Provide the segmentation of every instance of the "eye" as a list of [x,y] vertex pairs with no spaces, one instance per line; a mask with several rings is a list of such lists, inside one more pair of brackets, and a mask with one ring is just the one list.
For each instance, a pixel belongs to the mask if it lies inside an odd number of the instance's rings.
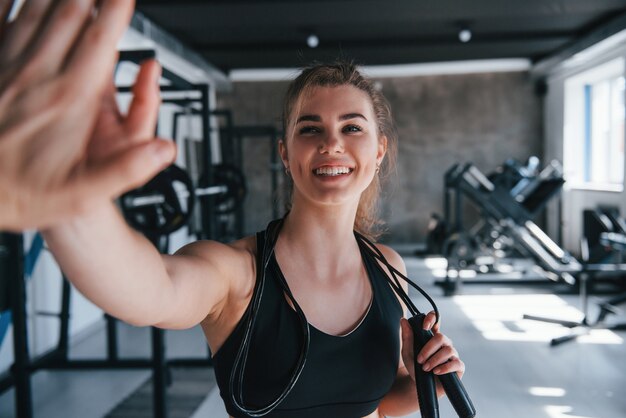
[[299,133],[300,135],[315,134],[320,132],[321,131],[318,127],[314,126],[304,126],[299,129]]
[[343,132],[351,133],[355,133],[362,132],[363,130],[360,126],[350,124],[352,125],[347,125],[343,128]]

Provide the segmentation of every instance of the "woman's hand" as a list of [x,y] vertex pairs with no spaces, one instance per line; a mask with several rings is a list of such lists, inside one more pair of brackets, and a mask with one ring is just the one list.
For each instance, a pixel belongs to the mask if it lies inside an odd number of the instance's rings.
[[[25,0],[17,17],[9,22],[7,18],[12,1],[0,0],[0,229],[16,230],[46,227],[99,207],[104,200],[111,200],[128,190],[143,184],[174,159],[175,149],[171,141],[154,141],[153,127],[157,109],[152,98],[155,87],[139,89],[149,103],[136,103],[136,110],[126,118],[119,118],[111,104],[111,79],[117,60],[116,44],[127,27],[132,14],[134,2],[130,0]],[[153,69],[145,69],[139,81],[152,80]]]
[[102,98],[100,111],[91,137],[86,150],[86,163],[90,165],[96,165],[129,151],[138,146],[150,143],[154,137],[159,107],[161,102],[158,82],[161,74],[161,68],[156,60],[147,60],[141,64],[133,89],[133,98],[127,114],[123,116],[119,110],[115,96],[116,89],[111,78]]
[[[423,323],[423,329],[432,331],[434,335],[424,346],[419,353],[414,354],[413,345],[413,333],[410,325],[406,319],[401,318],[402,340],[402,355],[403,361],[413,381],[415,381],[414,359],[416,354],[418,363],[424,371],[431,371],[436,375],[446,374],[452,372],[456,372],[459,378],[463,376],[465,369],[465,365],[460,359],[458,353],[454,347],[452,341],[443,334],[439,332],[440,322],[435,324],[436,317],[434,312],[430,312],[425,317]],[[438,397],[443,395],[443,389],[438,379],[436,379]]]

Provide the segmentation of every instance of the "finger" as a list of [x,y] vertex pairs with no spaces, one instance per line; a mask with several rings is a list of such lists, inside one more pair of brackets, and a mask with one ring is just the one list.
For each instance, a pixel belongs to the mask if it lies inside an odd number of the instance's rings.
[[454,348],[450,346],[444,346],[430,357],[422,366],[424,371],[430,371],[436,367],[448,361],[452,358],[458,356],[458,354]]
[[46,23],[46,27],[42,30],[33,47],[35,58],[33,61],[33,67],[37,69],[39,75],[43,76],[51,74],[55,74],[60,70],[84,29],[87,22],[91,19],[94,5],[94,0],[63,0],[51,13],[50,17]]
[[161,101],[160,96],[159,81],[161,74],[161,67],[156,60],[148,60],[141,65],[133,90],[133,97],[126,120],[125,128],[130,137],[143,140],[153,139],[158,116],[158,112]]
[[13,60],[18,56],[26,51],[33,38],[40,29],[49,13],[51,9],[55,7],[53,0],[33,0],[26,1],[15,20],[6,30],[3,43],[0,47],[0,56],[4,62],[9,62]]
[[452,342],[444,335],[440,333],[437,333],[424,345],[418,354],[418,363],[423,364],[434,354],[444,346],[452,346]]
[[100,195],[105,194],[113,199],[127,191],[140,186],[152,178],[160,171],[174,161],[176,151],[174,142],[165,140],[155,140],[147,143],[141,144],[121,152],[92,168],[82,177],[81,182],[86,194],[96,192]]
[[68,76],[72,81],[74,87],[80,91],[86,89],[93,90],[105,86],[117,62],[117,54],[116,45],[130,22],[135,1],[129,0],[107,0],[102,2],[97,15],[89,24],[82,35],[80,41],[76,46],[67,62]]
[[434,368],[433,373],[437,375],[441,375],[453,372],[457,373],[459,377],[463,376],[465,369],[465,364],[457,357],[453,357],[447,362],[441,365]]
[[440,333],[440,330],[441,320],[439,320],[432,326],[431,331],[434,333]]
[[[431,330],[435,324],[437,319],[434,311],[430,311],[425,317],[423,323],[423,329],[426,330]],[[433,332],[437,332],[434,330],[433,328]]]

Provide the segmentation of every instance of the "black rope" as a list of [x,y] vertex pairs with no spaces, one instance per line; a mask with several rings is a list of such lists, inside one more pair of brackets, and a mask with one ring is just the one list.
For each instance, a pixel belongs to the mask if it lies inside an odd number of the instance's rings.
[[401,278],[424,296],[432,306],[436,316],[436,322],[439,322],[440,315],[437,307],[435,303],[425,290],[411,280],[399,271],[388,262],[378,247],[365,237],[357,232],[355,232],[356,237],[366,251],[385,266],[393,277],[393,281],[385,274],[386,278],[395,292],[406,304],[412,315],[416,315],[420,313],[400,284],[397,275]]
[[[301,323],[304,340],[301,352],[293,374],[288,383],[280,395],[266,406],[254,409],[245,406],[243,394],[243,385],[246,365],[251,344],[252,333],[256,320],[265,283],[266,272],[274,252],[275,245],[284,219],[273,222],[268,226],[262,248],[263,259],[261,264],[263,269],[262,273],[257,275],[257,281],[255,285],[254,294],[245,318],[245,333],[234,362],[229,381],[232,403],[242,412],[252,417],[261,417],[271,412],[287,397],[297,382],[305,366],[310,344],[310,331],[307,319],[303,311],[297,302],[283,276],[277,273],[280,286],[292,303]],[[434,309],[437,323],[439,319],[439,312],[436,305],[432,299],[422,288],[400,272],[388,262],[378,247],[364,236],[355,231],[355,237],[360,248],[386,267],[391,277],[378,265],[379,269],[383,274],[390,286],[407,307],[413,316],[418,315],[420,312],[404,290],[399,279],[401,278],[418,291],[427,299]]]
[[[274,252],[274,248],[283,220],[271,223],[267,230],[262,249],[263,259],[262,265],[263,270],[255,286],[254,295],[246,320],[245,334],[237,354],[229,380],[232,402],[239,410],[252,417],[260,417],[266,415],[278,406],[289,394],[299,378],[304,368],[309,351],[310,335],[309,324],[303,311],[296,301],[283,277],[279,275],[279,284],[291,301],[300,320],[304,337],[303,346],[294,372],[288,383],[280,395],[266,406],[254,409],[246,407],[243,397],[243,384],[246,364],[251,343],[252,334],[261,300],[261,296],[264,288],[266,272]],[[235,381],[237,381],[237,391],[235,391]]]

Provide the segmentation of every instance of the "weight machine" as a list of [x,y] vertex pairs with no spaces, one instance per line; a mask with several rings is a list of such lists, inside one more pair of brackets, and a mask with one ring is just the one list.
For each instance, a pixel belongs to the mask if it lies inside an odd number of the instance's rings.
[[[461,283],[460,269],[469,269],[481,273],[499,271],[501,264],[512,265],[511,259],[524,258],[534,262],[534,270],[539,277],[514,281],[521,284],[556,281],[561,281],[571,284],[575,283],[574,275],[582,270],[582,266],[576,259],[550,239],[533,220],[551,198],[559,192],[564,182],[561,167],[557,161],[553,161],[542,170],[538,172],[536,160],[532,159],[523,171],[518,163],[510,159],[492,175],[486,176],[471,163],[454,165],[445,173],[445,185],[444,200],[445,220],[439,226],[438,237],[430,240],[439,244],[440,251],[449,260],[446,279],[437,282],[447,294],[452,294]],[[469,228],[464,226],[464,197],[480,210],[480,220]],[[510,284],[511,280],[489,280],[487,283],[502,282]],[[466,283],[485,283],[485,281],[471,280]]]
[[600,278],[617,280],[623,282],[626,277],[626,221],[620,217],[618,208],[600,207],[594,210],[587,209],[583,213],[583,226],[584,236],[581,243],[581,249],[583,264],[583,268],[577,277],[579,281],[580,293],[580,304],[583,314],[582,321],[571,321],[527,315],[523,318],[545,322],[558,324],[573,330],[568,334],[551,340],[551,345],[555,346],[575,339],[580,336],[588,334],[592,329],[626,330],[626,322],[616,322],[612,323],[605,321],[609,315],[614,315],[620,312],[616,305],[626,303],[626,292],[620,293],[608,299],[598,303],[599,311],[595,320],[590,317],[588,309],[588,295],[591,282]]
[[[626,246],[626,222],[614,211],[585,211],[585,237],[582,244],[582,261],[578,260],[549,238],[532,220],[543,210],[550,199],[558,194],[564,182],[560,163],[554,160],[541,170],[537,159],[531,158],[525,166],[514,160],[509,160],[495,172],[486,176],[472,164],[454,165],[445,173],[445,193],[444,197],[445,219],[433,223],[429,240],[430,248],[438,248],[448,261],[447,275],[444,280],[437,281],[447,295],[453,294],[461,284],[542,284],[561,283],[578,286],[581,307],[584,317],[580,322],[524,315],[528,319],[559,324],[578,331],[551,341],[551,345],[557,345],[575,338],[593,328],[626,329],[626,324],[605,324],[605,317],[617,311],[615,305],[626,302],[626,294],[621,294],[600,304],[600,314],[595,321],[588,317],[588,297],[590,285],[602,279],[613,278],[620,280],[626,277],[626,265],[623,258]],[[463,269],[473,270],[478,274],[499,270],[500,264],[514,265],[511,259],[522,258],[532,261],[532,271],[537,273],[538,277],[522,279],[462,280],[459,271]],[[469,228],[464,227],[464,197],[480,210],[480,220]]]

